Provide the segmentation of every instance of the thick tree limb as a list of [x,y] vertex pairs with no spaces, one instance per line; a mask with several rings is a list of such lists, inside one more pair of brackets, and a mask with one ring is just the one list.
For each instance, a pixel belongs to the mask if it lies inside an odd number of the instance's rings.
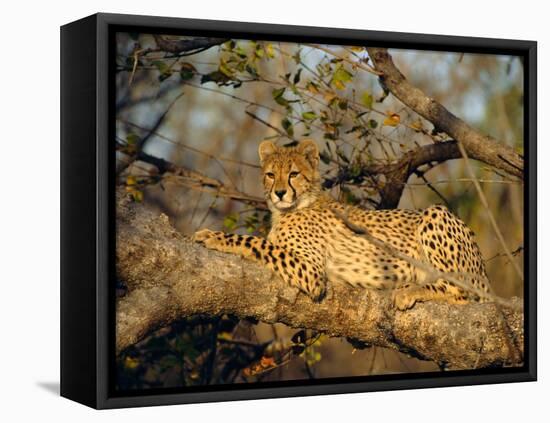
[[157,45],[160,50],[175,54],[189,53],[193,54],[207,49],[213,46],[223,44],[228,39],[220,38],[203,38],[181,39],[168,39],[161,35],[156,35],[155,33],[154,38]]
[[448,141],[435,144],[425,145],[406,153],[395,162],[387,166],[380,167],[377,169],[368,169],[367,171],[375,171],[374,174],[379,173],[386,175],[386,183],[381,192],[381,201],[380,208],[392,209],[397,207],[408,179],[419,167],[429,164],[436,163],[441,163],[452,159],[456,159],[461,157],[456,141]]
[[380,193],[381,197],[380,208],[385,209],[392,209],[397,207],[409,177],[420,167],[425,165],[444,162],[448,160],[457,159],[461,157],[461,155],[456,141],[447,141],[434,144],[424,145],[405,153],[395,162],[388,164],[367,166],[362,172],[366,175],[385,175],[386,182]]
[[117,276],[128,284],[128,294],[117,301],[116,348],[118,353],[143,338],[153,330],[174,320],[197,314],[210,315],[232,314],[242,318],[252,318],[270,323],[279,322],[292,327],[318,330],[333,336],[353,338],[368,344],[394,349],[458,369],[505,365],[519,365],[518,355],[511,348],[506,336],[511,336],[519,352],[523,355],[523,311],[504,309],[502,319],[495,305],[490,303],[460,306],[437,303],[419,304],[407,312],[396,312],[391,306],[388,294],[382,291],[354,290],[345,286],[332,286],[328,296],[321,303],[313,303],[309,298],[283,283],[279,277],[262,267],[238,257],[208,250],[194,243],[173,229],[166,216],[156,214],[140,204],[132,203],[120,192],[117,202]]
[[394,64],[392,58],[384,48],[367,48],[369,55],[375,66],[376,70],[383,73],[379,78],[382,84],[396,97],[411,109],[431,122],[439,130],[446,133],[464,145],[469,157],[476,159],[523,179],[524,162],[523,157],[512,148],[501,143],[491,137],[480,134],[467,124],[449,111],[442,105],[408,82],[405,77]]

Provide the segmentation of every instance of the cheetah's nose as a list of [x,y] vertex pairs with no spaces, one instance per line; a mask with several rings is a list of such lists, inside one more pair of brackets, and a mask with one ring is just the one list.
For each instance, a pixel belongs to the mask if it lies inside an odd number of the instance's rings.
[[276,196],[281,200],[282,200],[284,195],[285,195],[287,191],[285,190],[281,190],[279,191],[275,191]]

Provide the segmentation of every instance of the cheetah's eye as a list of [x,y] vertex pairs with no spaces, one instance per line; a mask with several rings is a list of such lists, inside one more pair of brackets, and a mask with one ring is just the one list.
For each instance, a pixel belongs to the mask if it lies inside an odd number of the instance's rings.
[[289,176],[291,177],[289,178],[294,178],[298,176],[299,174],[299,172],[291,172]]
[[274,177],[274,174],[271,172],[267,172],[266,171],[265,176],[271,179],[275,178]]

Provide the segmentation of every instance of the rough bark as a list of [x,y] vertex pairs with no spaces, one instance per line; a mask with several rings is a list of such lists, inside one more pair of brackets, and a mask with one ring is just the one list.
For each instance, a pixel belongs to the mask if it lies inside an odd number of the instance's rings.
[[174,230],[166,216],[152,211],[141,204],[133,203],[120,192],[117,199],[117,275],[128,285],[128,294],[117,300],[116,321],[116,347],[117,353],[134,344],[155,329],[178,319],[198,314],[215,316],[230,314],[243,318],[251,318],[270,323],[280,322],[292,327],[314,329],[332,336],[353,338],[367,344],[390,348],[458,369],[520,364],[523,353],[523,312],[503,309],[502,313],[491,303],[460,306],[437,303],[418,304],[411,310],[404,312],[395,311],[391,306],[388,294],[382,291],[354,290],[346,286],[332,286],[327,298],[318,304],[283,283],[279,277],[262,267],[239,257],[208,250]]
[[459,142],[463,144],[469,157],[479,160],[496,168],[523,179],[524,162],[523,157],[512,148],[505,145],[490,137],[479,133],[459,118],[450,112],[445,107],[416,87],[409,83],[405,77],[394,64],[392,58],[384,48],[367,48],[369,55],[377,71],[381,72],[380,81],[391,93],[411,109],[431,122],[439,131],[444,132]]

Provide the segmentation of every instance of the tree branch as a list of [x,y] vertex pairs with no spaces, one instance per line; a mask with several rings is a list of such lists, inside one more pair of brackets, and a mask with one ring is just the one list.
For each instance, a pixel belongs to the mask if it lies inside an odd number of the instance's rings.
[[405,77],[396,66],[385,48],[367,48],[369,55],[375,66],[376,70],[383,73],[379,78],[383,86],[389,89],[391,93],[411,109],[431,122],[438,130],[446,133],[453,138],[463,144],[469,157],[476,159],[523,179],[524,162],[523,157],[511,148],[489,136],[481,135],[462,120],[450,112],[442,105],[408,82]]
[[392,209],[398,206],[402,193],[409,178],[419,167],[434,163],[441,163],[448,160],[457,159],[461,157],[456,141],[447,141],[438,143],[421,146],[404,154],[394,163],[382,165],[373,165],[364,169],[365,175],[372,175],[383,174],[386,178],[386,182],[381,192],[381,199],[380,208],[385,209]]
[[325,186],[332,186],[343,182],[355,180],[358,176],[363,177],[384,175],[386,179],[385,183],[380,192],[381,198],[379,208],[384,209],[392,209],[397,207],[408,179],[418,168],[425,165],[444,162],[448,160],[457,159],[462,157],[456,141],[452,140],[428,145],[424,145],[405,153],[395,161],[390,163],[380,163],[370,164],[362,167],[359,175],[352,173],[350,174],[347,169],[343,168],[335,178],[330,180]]
[[[313,303],[309,298],[283,283],[279,277],[262,267],[238,257],[208,250],[194,243],[174,230],[165,215],[157,215],[141,204],[131,202],[120,190],[117,194],[117,274],[129,286],[127,295],[118,299],[116,318],[116,349],[118,353],[142,339],[153,330],[175,320],[198,314],[217,316],[227,314],[264,321],[270,323],[281,322],[291,327],[313,329],[333,336],[353,338],[367,344],[390,348],[457,369],[521,364],[506,340],[510,332],[517,348],[523,355],[523,311],[503,308],[503,320],[496,306],[491,303],[459,306],[432,302],[417,305],[411,310],[404,312],[394,311],[387,292],[370,290],[355,290],[346,286],[336,285],[330,287],[329,295],[320,303]],[[514,302],[521,305],[521,300],[516,298]]]
[[204,38],[182,39],[177,40],[164,38],[164,36],[155,34],[153,36],[157,45],[160,50],[175,54],[187,53],[192,52],[193,55],[198,52],[197,50],[203,51],[213,46],[222,44],[228,40],[224,38]]
[[264,199],[245,193],[233,188],[228,187],[219,180],[205,175],[197,171],[181,166],[175,165],[161,158],[157,158],[142,151],[137,154],[137,160],[154,165],[158,170],[160,175],[165,175],[164,179],[172,177],[178,182],[187,187],[193,189],[200,191],[207,191],[221,197],[231,198],[233,200],[253,204],[256,209],[263,210],[267,210],[267,205]]

